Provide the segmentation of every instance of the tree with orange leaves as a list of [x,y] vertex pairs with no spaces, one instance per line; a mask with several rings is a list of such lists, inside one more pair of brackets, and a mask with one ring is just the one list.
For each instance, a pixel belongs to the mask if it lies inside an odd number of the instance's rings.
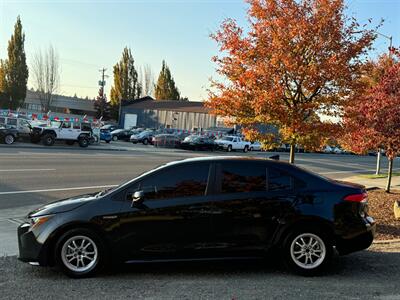
[[265,144],[270,145],[277,139],[273,135],[260,133],[257,124],[273,124],[279,128],[279,142],[291,144],[290,163],[294,162],[295,145],[301,145],[307,148],[318,148],[337,132],[337,124],[321,120],[321,115],[338,116],[343,103],[357,86],[363,62],[363,57],[370,48],[377,34],[361,26],[353,19],[349,20],[345,17],[343,0],[246,0],[249,4],[248,16],[249,28],[247,33],[232,19],[223,21],[220,30],[211,36],[218,43],[221,56],[212,57],[217,65],[217,73],[224,78],[220,81],[213,81],[207,104],[215,114],[226,116],[243,126],[245,135],[249,138],[261,140]]
[[[346,132],[341,141],[346,148],[358,153],[365,153],[366,151],[379,148],[384,150],[388,159],[389,164],[388,169],[388,176],[386,188],[386,192],[390,192],[393,165],[393,161],[396,156],[400,154],[400,62],[393,59],[391,63],[385,58],[381,58],[376,69],[384,71],[377,84],[356,95],[348,101],[343,120],[343,124]],[[400,57],[398,52],[397,56]]]

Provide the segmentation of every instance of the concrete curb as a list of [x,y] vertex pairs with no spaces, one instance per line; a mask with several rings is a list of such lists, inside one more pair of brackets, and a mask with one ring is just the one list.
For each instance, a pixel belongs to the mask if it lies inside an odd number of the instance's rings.
[[379,244],[391,244],[400,243],[400,239],[392,239],[390,240],[375,240],[374,239],[373,244],[381,245]]
[[49,146],[49,147],[22,145],[0,145],[0,150],[1,148],[12,149],[50,149],[63,150],[84,151],[90,150],[91,151],[128,151],[127,149],[115,148],[112,149],[108,148],[103,149],[95,148],[91,147],[90,145],[86,148],[69,147],[57,146]]

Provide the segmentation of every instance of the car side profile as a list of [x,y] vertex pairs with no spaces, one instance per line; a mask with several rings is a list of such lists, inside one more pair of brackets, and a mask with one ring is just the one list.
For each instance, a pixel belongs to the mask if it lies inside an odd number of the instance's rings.
[[327,179],[289,164],[268,159],[225,156],[196,158],[169,163],[149,171],[118,187],[95,194],[85,195],[51,203],[29,213],[26,222],[18,227],[19,260],[43,266],[59,266],[67,275],[78,278],[92,275],[108,264],[179,260],[218,259],[252,257],[264,257],[269,253],[280,253],[286,265],[297,273],[308,275],[317,274],[328,265],[335,248],[341,255],[368,248],[372,244],[375,231],[375,222],[368,214],[367,194],[362,186]]

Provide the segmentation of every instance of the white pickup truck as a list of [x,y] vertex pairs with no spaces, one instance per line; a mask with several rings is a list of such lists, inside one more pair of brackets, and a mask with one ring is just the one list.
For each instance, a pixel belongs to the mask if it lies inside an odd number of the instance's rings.
[[215,140],[215,143],[218,148],[221,149],[231,152],[233,150],[242,150],[243,152],[247,152],[250,150],[251,144],[250,142],[244,141],[241,137],[233,136],[225,136],[220,139]]

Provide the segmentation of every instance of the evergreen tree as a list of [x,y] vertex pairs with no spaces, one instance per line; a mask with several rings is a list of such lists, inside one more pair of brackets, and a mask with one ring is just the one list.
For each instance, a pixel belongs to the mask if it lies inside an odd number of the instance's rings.
[[132,100],[136,99],[140,97],[142,88],[138,78],[138,74],[134,64],[134,59],[131,53],[131,49],[126,47],[125,47],[123,51],[121,60],[115,65],[113,69],[114,79],[114,83],[111,89],[111,104],[112,114],[114,118],[117,118],[120,104],[121,100]]
[[9,108],[9,97],[7,89],[6,74],[6,68],[5,61],[1,60],[0,61],[0,108]]
[[96,99],[94,103],[94,107],[96,110],[96,118],[103,118],[103,120],[108,120],[110,117],[110,104],[107,100],[106,96],[103,91],[103,87],[99,89],[99,94]]
[[6,90],[9,97],[11,101],[10,106],[11,109],[15,109],[21,106],[24,102],[26,95],[28,75],[28,67],[26,63],[26,56],[24,48],[25,35],[22,30],[22,24],[19,16],[16,23],[14,27],[14,32],[10,39],[8,43],[8,60],[4,64],[5,68]]
[[164,60],[162,63],[162,68],[158,78],[157,83],[155,87],[155,98],[158,100],[180,100],[180,93],[171,74],[169,67],[166,64]]

